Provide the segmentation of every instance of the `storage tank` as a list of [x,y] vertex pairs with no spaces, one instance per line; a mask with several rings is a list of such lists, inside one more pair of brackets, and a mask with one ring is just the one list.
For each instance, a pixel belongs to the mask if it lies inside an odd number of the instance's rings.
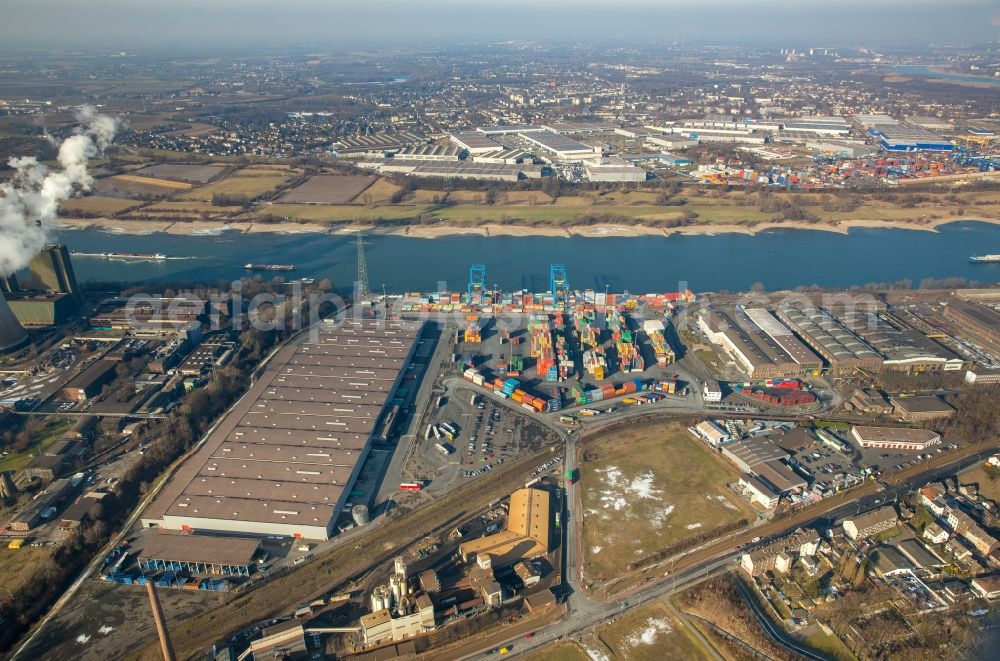
[[382,586],[380,586],[374,590],[371,596],[371,606],[372,612],[377,612],[389,607]]
[[352,517],[355,523],[359,526],[370,523],[370,515],[368,507],[362,504],[353,506],[352,511]]

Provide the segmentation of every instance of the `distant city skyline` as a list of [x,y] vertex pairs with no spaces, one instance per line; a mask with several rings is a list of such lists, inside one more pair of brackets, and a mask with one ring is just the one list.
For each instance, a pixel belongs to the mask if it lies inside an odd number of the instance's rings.
[[463,41],[515,39],[551,41],[684,40],[723,43],[786,45],[898,45],[954,42],[977,43],[1000,38],[1000,11],[992,0],[953,0],[945,4],[928,0],[886,0],[878,3],[844,0],[835,6],[818,6],[790,0],[751,3],[744,0],[721,0],[699,8],[677,0],[623,0],[616,2],[581,0],[459,2],[455,0],[428,0],[418,3],[384,0],[366,3],[292,0],[277,4],[260,0],[178,0],[140,3],[127,0],[95,0],[86,4],[69,0],[13,0],[1,10],[0,39],[9,44],[36,43],[123,46],[176,44],[223,45],[274,45],[304,43],[369,44],[437,42],[444,38]]

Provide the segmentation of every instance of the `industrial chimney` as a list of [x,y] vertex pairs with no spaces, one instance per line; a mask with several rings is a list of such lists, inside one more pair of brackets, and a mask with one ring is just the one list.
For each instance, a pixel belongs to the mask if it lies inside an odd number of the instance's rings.
[[15,316],[9,305],[4,297],[2,292],[0,292],[0,354],[9,353],[19,348],[28,342],[29,338],[27,333]]

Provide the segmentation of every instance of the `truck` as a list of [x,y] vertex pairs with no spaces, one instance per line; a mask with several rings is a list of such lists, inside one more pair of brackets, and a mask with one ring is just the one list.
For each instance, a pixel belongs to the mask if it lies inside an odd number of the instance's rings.
[[573,425],[577,424],[577,420],[574,416],[570,415],[560,415],[559,420],[562,424]]
[[400,490],[418,491],[423,489],[423,483],[419,482],[404,482],[400,484]]
[[593,417],[599,415],[599,411],[592,409],[584,408],[579,411],[580,415],[588,417]]
[[432,431],[434,435],[437,440],[441,440],[442,439],[442,435],[438,426],[436,426],[432,425]]
[[568,468],[567,471],[567,480],[569,484],[575,484],[579,476],[579,471],[575,468]]
[[457,435],[457,431],[455,427],[448,423],[440,423],[439,427],[445,432],[449,432],[453,435]]
[[425,432],[425,437],[424,435],[425,440],[429,440],[431,436],[434,426],[432,425],[428,425]]
[[446,456],[451,454],[454,450],[447,444],[443,444],[439,443],[435,444],[435,448],[441,453]]

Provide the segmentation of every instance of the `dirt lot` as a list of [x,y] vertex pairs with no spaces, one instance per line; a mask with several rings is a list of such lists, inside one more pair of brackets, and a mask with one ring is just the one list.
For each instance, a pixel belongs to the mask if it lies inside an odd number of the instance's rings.
[[610,433],[586,444],[580,482],[584,518],[583,543],[588,578],[599,581],[627,574],[630,563],[684,540],[749,516],[749,506],[724,488],[737,478],[737,472],[700,444],[678,423],[648,423]]
[[280,198],[280,202],[287,203],[312,204],[346,204],[352,201],[375,181],[375,177],[360,175],[317,175],[300,185],[290,190]]
[[63,201],[60,206],[64,211],[70,214],[79,213],[113,215],[142,203],[134,200],[99,196],[95,195]]
[[[24,658],[72,659],[101,661],[128,657],[137,648],[157,639],[145,587],[116,585],[90,580],[81,589],[81,594],[70,603],[25,651]],[[227,597],[224,593],[175,589],[159,589],[158,593],[169,628],[186,619],[223,604]]]
[[136,175],[162,178],[197,184],[204,184],[220,174],[226,168],[222,166],[183,164],[158,164],[135,171]]

